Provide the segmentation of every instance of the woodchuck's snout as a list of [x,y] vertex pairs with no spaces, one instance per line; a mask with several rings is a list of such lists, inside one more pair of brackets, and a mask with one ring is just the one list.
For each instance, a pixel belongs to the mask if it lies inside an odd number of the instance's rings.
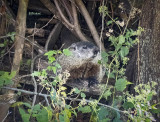
[[99,52],[100,54],[100,50],[97,48],[96,47],[93,51],[93,57],[92,58],[96,57],[98,54]]

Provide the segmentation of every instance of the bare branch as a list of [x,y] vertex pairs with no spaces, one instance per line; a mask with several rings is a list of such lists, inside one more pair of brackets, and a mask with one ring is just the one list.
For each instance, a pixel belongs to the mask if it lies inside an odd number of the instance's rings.
[[[62,27],[62,23],[60,22],[58,22],[54,27],[50,33],[45,45],[45,50],[47,51],[49,47],[50,50],[52,45],[53,46],[57,40],[60,33]],[[52,42],[51,43],[51,41],[52,41]]]
[[80,29],[80,26],[78,22],[77,11],[74,3],[72,1],[71,4],[73,13],[74,21],[75,28],[74,28],[77,34],[81,40],[86,41],[87,41],[87,39],[82,33]]
[[[31,75],[33,72],[34,68],[35,60],[41,56],[45,54],[40,54],[35,57],[34,58],[31,63]],[[32,80],[34,84],[34,92],[37,93],[37,84],[34,76],[32,76]],[[38,95],[34,94],[34,96],[32,104],[32,110],[34,106],[36,101],[36,96]]]
[[42,37],[44,37],[45,33],[45,30],[40,28],[41,29],[37,28],[27,28],[26,30],[26,34],[27,33],[31,35]]
[[97,45],[103,50],[105,50],[104,46],[101,41],[97,31],[93,22],[87,10],[82,1],[83,0],[75,0],[76,2],[76,3],[80,9],[82,13],[82,14],[84,17],[87,23],[93,37]]
[[53,3],[49,0],[40,0],[46,7],[47,8],[55,15],[55,17],[60,19],[60,16],[56,9],[56,8]]
[[67,0],[62,0],[62,2],[64,6],[69,17],[71,23],[73,24],[73,20],[71,7],[68,2],[70,1]]
[[[51,95],[44,94],[40,93],[37,93],[33,92],[20,89],[12,88],[8,87],[4,87],[2,88],[7,89],[21,92],[32,95],[37,95],[45,97],[43,98],[51,97]],[[120,112],[124,114],[128,114],[128,112],[126,111],[122,111],[118,109],[108,105],[103,104],[98,102],[97,105],[103,106],[114,110]],[[80,101],[80,102],[85,100],[74,98],[66,97],[62,99],[64,99],[74,101]],[[86,102],[88,103],[92,103],[95,101],[85,99]],[[61,96],[60,98],[62,98]]]
[[74,28],[74,25],[69,22],[62,12],[58,4],[57,0],[54,0],[54,2],[57,8],[60,15],[63,20],[70,28]]

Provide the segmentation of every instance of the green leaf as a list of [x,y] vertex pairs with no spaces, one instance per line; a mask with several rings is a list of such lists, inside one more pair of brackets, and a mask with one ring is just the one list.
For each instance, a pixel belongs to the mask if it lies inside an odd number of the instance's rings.
[[33,108],[34,111],[39,111],[40,109],[40,104],[36,104]]
[[23,109],[19,107],[19,111],[22,118],[23,122],[29,122],[30,116],[30,115],[26,113]]
[[76,94],[79,94],[81,91],[77,88],[75,88],[73,89]]
[[105,118],[107,117],[109,113],[108,109],[104,107],[100,107],[100,110],[98,112],[98,116],[99,120],[107,119]]
[[147,101],[150,101],[152,98],[153,94],[151,93],[149,93],[147,97]]
[[123,44],[125,41],[125,37],[122,35],[120,35],[119,38],[119,44]]
[[62,90],[66,90],[67,88],[63,86],[62,86],[58,89]]
[[111,78],[115,79],[115,75],[112,71],[109,75],[109,78]]
[[115,48],[117,52],[122,46],[122,44],[117,44]]
[[108,97],[111,96],[112,93],[111,93],[110,89],[104,92],[106,93],[103,94],[103,98],[105,98],[107,100]]
[[83,93],[81,93],[81,97],[84,98],[87,96]]
[[123,108],[127,110],[130,108],[134,108],[134,104],[131,102],[126,102],[123,104]]
[[24,102],[26,103],[23,103],[23,105],[27,106],[29,108],[33,107],[28,103]]
[[122,58],[126,56],[127,54],[128,56],[129,51],[128,47],[125,47],[123,45],[119,53],[121,57]]
[[56,67],[52,67],[52,70],[54,74],[56,73],[57,69]]
[[57,68],[61,68],[60,64],[56,63],[55,65]]
[[160,109],[151,109],[151,112],[158,114],[160,113]]
[[115,87],[117,91],[121,91],[122,92],[126,87],[128,83],[126,79],[118,79],[115,84]]
[[44,54],[44,55],[53,56],[54,54],[58,54],[57,53],[55,50],[51,50],[53,51],[50,51]]
[[1,71],[0,74],[0,87],[4,86],[5,85],[11,84],[12,83],[12,79],[16,74],[16,72],[10,72],[12,73]]
[[48,66],[47,69],[47,70],[51,71],[52,70],[52,66]]
[[71,114],[70,110],[69,109],[65,109],[63,112],[64,116],[64,121],[66,122],[70,122]]
[[122,122],[124,121],[120,120],[120,118],[116,118],[112,121],[115,122]]
[[111,21],[110,19],[107,23],[107,26],[113,23],[112,19]]
[[68,49],[63,49],[63,53],[67,56],[71,56],[72,54],[72,52]]
[[41,109],[41,112],[40,110],[36,116],[37,121],[40,122],[48,122],[48,113],[46,109],[45,108]]
[[14,76],[15,78],[16,72],[17,71],[12,71],[10,75],[7,77],[10,79],[12,79]]
[[108,61],[108,56],[109,56],[106,52],[102,52],[101,57],[102,55],[102,61],[103,63],[107,63]]
[[11,107],[15,107],[18,106],[23,105],[23,102],[17,102],[12,105],[11,106]]
[[51,63],[55,61],[56,60],[55,57],[52,56],[52,57],[47,58],[49,59],[49,63]]
[[52,120],[53,114],[53,112],[51,106],[46,106],[48,107],[43,107],[47,110],[48,114],[48,119],[51,120]]
[[64,120],[64,116],[63,115],[59,115],[59,118],[60,122],[66,122]]
[[4,47],[5,45],[4,44],[0,44],[0,47]]
[[87,113],[91,112],[91,107],[89,106],[83,106],[85,107],[80,107],[79,106],[78,111],[81,111],[83,113]]
[[41,73],[37,71],[34,71],[32,74],[32,76],[40,76]]
[[15,36],[12,34],[11,39],[13,42],[15,37]]

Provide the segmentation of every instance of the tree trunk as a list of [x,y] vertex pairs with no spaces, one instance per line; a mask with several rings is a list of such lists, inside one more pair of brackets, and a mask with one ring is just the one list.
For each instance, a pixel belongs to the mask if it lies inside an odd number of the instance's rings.
[[[26,23],[26,17],[28,2],[28,0],[19,0],[19,6],[17,16],[17,21],[16,19],[17,24],[15,40],[15,52],[13,62],[12,71],[16,72],[16,75],[18,75],[20,66],[20,63],[22,59],[23,50],[25,37]],[[14,93],[13,91],[9,91],[9,92],[2,96],[0,97],[7,96],[5,97],[4,97],[4,101],[1,101],[0,102],[0,122],[5,120],[3,119],[8,115],[6,115],[11,103],[12,98],[13,100]],[[18,83],[18,80],[15,80],[14,85],[14,86],[11,87],[16,87]],[[5,102],[6,98],[7,97],[11,98],[9,99]]]
[[138,71],[137,75],[135,80],[137,81],[136,84],[141,83],[145,83],[154,81],[158,83],[157,90],[157,92],[158,94],[156,99],[159,100],[160,96],[160,90],[158,87],[160,84],[160,0],[146,0],[142,8],[142,17],[140,21],[140,26],[145,30],[140,37],[139,50],[139,54],[138,58],[137,58],[139,62],[138,65],[138,69],[135,73]]

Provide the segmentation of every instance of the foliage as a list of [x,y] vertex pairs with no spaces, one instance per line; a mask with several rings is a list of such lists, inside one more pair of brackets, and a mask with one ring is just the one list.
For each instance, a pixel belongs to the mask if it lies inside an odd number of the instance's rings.
[[[3,40],[1,39],[0,41],[3,41],[1,42],[0,43],[0,58],[2,58],[5,53],[7,49],[7,47],[8,45],[13,43],[14,41],[15,32],[10,32],[5,36],[8,37],[7,39]],[[12,84],[12,79],[16,74],[16,72],[10,72],[12,73],[0,70],[0,88],[6,85],[8,85]]]
[[152,81],[150,84],[149,82],[146,84],[140,84],[136,86],[134,87],[136,88],[134,88],[137,94],[134,96],[128,93],[126,95],[127,99],[125,103],[123,105],[124,108],[130,112],[130,116],[129,118],[133,121],[156,121],[153,116],[151,112],[151,110],[156,110],[158,109],[154,106],[158,105],[156,104],[151,105],[151,101],[153,96],[156,95],[156,87],[157,83]]
[[[37,80],[50,94],[50,101],[51,101],[49,106],[45,106],[40,103],[36,104],[33,108],[29,103],[19,102],[15,103],[12,107],[18,106],[21,117],[24,122],[29,122],[31,118],[39,122],[47,122],[52,121],[69,122],[73,117],[77,117],[79,112],[86,114],[90,114],[90,121],[97,122],[95,121],[102,122],[112,121],[115,122],[121,122],[124,115],[127,121],[154,121],[154,119],[151,110],[157,110],[155,106],[158,104],[151,104],[152,98],[156,93],[154,88],[156,84],[153,82],[146,84],[140,84],[135,87],[136,95],[132,95],[127,91],[125,91],[127,85],[132,84],[131,82],[127,81],[125,74],[126,68],[127,63],[129,59],[127,56],[131,47],[139,41],[136,37],[140,35],[143,29],[139,27],[138,30],[135,31],[131,29],[122,29],[123,25],[117,22],[118,19],[111,18],[108,12],[108,8],[104,6],[99,7],[99,12],[102,13],[102,16],[109,16],[110,20],[105,24],[108,26],[114,23],[118,26],[120,34],[116,35],[111,31],[107,35],[112,49],[108,52],[102,52],[102,60],[98,62],[101,63],[106,70],[106,75],[107,77],[106,84],[100,86],[102,92],[98,99],[89,98],[91,99],[87,100],[86,94],[81,90],[77,88],[73,88],[69,91],[67,88],[64,84],[65,84],[70,75],[68,71],[61,72],[61,67],[56,61],[56,56],[63,53],[68,56],[72,55],[68,49],[64,49],[63,52],[54,50],[50,51],[45,54],[48,58],[49,66],[41,71],[36,71],[31,75],[37,78]],[[10,74],[0,72],[0,80],[2,80],[0,87],[9,83],[11,77],[13,77],[12,73]],[[79,101],[75,107],[72,106],[72,101],[76,100]],[[102,99],[110,105],[99,104]],[[48,72],[52,72],[54,75],[48,77]],[[114,81],[113,85],[109,85],[110,80]],[[69,100],[68,96],[73,96]]]
[[[30,116],[35,117],[38,122],[42,122],[46,121],[47,122],[51,121],[52,117],[52,110],[50,106],[46,107],[43,106],[39,104],[36,104],[33,108],[33,110],[30,104],[22,102],[18,102],[14,104],[13,103],[12,107],[18,106],[19,110],[20,113],[22,118],[23,122],[29,122]],[[28,108],[26,112],[25,109],[22,107],[26,107]]]
[[3,40],[0,40],[1,41],[0,44],[0,50],[1,48],[0,53],[0,57],[2,57],[6,51],[7,50],[7,46],[10,44],[13,44],[15,35],[15,32],[10,32],[5,36],[7,37],[9,37]]
[[0,88],[3,86],[8,85],[12,83],[12,79],[16,74],[16,72],[11,72],[11,73],[3,71],[0,71]]

